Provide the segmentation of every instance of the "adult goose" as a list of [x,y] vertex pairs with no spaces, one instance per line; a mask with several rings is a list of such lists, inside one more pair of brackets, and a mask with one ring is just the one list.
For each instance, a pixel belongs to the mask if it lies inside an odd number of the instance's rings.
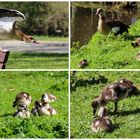
[[23,41],[30,43],[38,43],[33,37],[25,34],[16,27],[16,22],[20,21],[24,21],[26,18],[24,14],[16,10],[8,9],[4,9],[0,8],[0,40],[4,40],[15,39]]
[[115,32],[115,35],[121,34],[125,32],[129,32],[128,31],[129,26],[122,22],[118,20],[111,21],[107,21],[105,20],[105,16],[103,15],[103,11],[100,7],[98,10],[97,8],[96,15],[100,16],[99,17],[98,24],[98,31],[101,33],[107,35],[105,34],[109,34],[110,30],[111,31]]
[[95,117],[96,110],[100,107],[105,106],[108,102],[112,101],[110,102],[114,102],[115,106],[114,112],[116,112],[118,108],[117,109],[118,104],[118,100],[119,101],[128,97],[130,90],[131,92],[131,87],[126,84],[118,82],[119,83],[113,83],[105,87],[102,92],[100,96],[96,97],[92,102],[91,105],[93,109],[93,114]]

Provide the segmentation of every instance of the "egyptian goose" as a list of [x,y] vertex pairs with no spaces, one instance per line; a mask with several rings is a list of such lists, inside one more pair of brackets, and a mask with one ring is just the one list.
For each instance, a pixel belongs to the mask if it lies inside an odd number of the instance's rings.
[[30,43],[38,43],[33,37],[25,34],[19,30],[16,26],[16,22],[25,20],[26,18],[24,14],[16,10],[8,9],[4,9],[0,8],[0,40],[4,40],[15,39],[23,41]]
[[28,110],[26,105],[19,105],[17,109],[17,112],[14,113],[13,116],[14,117],[26,118],[30,118],[30,112]]
[[48,94],[46,93],[42,95],[41,98],[41,102],[45,102],[49,103],[50,102],[54,102],[56,100],[56,96],[52,95],[54,94]]
[[99,117],[93,121],[92,126],[92,131],[96,133],[99,132],[103,132],[106,131],[104,132],[108,131],[106,132],[111,131],[113,130],[113,124],[111,120],[111,118],[110,120],[108,116],[107,118],[107,109],[104,107],[100,107],[100,109],[98,113],[98,115]]
[[33,115],[37,115],[38,113],[39,116],[46,115],[56,115],[57,113],[55,109],[50,106],[47,102],[43,102],[43,103],[39,101],[36,101],[35,104],[35,109],[34,107],[32,111],[31,111]]
[[116,20],[112,21],[105,21],[105,16],[103,15],[103,11],[100,7],[99,9],[97,9],[96,15],[100,16],[99,17],[98,24],[98,31],[101,33],[107,35],[105,34],[109,34],[110,30],[111,31],[115,32],[115,35],[122,34],[124,32],[128,32],[128,30],[129,26],[120,21]]
[[129,86],[126,84],[118,82],[119,83],[113,83],[105,87],[102,92],[100,96],[96,97],[92,102],[91,105],[93,109],[93,113],[94,117],[97,109],[98,108],[102,106],[105,106],[107,103],[111,101],[114,102],[115,106],[114,112],[118,111],[117,110],[118,101],[119,101],[128,97],[128,95],[131,90],[130,86]]
[[16,97],[14,102],[13,103],[13,107],[16,107],[17,105],[17,107],[21,105],[24,105],[28,107],[30,104],[32,100],[32,98],[29,94],[29,93],[26,92],[23,92],[19,93]]

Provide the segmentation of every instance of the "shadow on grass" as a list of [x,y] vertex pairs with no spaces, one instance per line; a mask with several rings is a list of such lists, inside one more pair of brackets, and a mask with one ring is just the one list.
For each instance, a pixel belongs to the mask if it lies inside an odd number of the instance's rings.
[[42,57],[68,57],[68,53],[46,53],[42,52],[44,53],[41,53],[37,52],[39,53],[31,52],[25,52],[27,53],[22,53],[21,56],[29,56]]
[[129,40],[133,41],[137,38],[140,37],[140,35],[126,35],[124,36],[125,40]]
[[136,108],[138,109],[127,111],[120,111],[116,113],[114,112],[110,112],[111,115],[123,116],[127,116],[133,114],[131,115],[136,114],[140,114],[140,108]]
[[11,113],[6,113],[2,115],[0,115],[0,117],[4,117],[13,116],[13,114]]

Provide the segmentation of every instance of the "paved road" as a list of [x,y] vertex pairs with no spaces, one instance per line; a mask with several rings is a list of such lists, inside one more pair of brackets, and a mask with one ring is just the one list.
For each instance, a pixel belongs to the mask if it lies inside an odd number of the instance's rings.
[[27,43],[21,41],[9,40],[11,41],[7,40],[9,41],[0,41],[0,47],[5,48],[3,49],[7,49],[11,51],[30,52],[41,52],[56,53],[68,53],[69,47],[69,46],[68,42],[54,41],[50,42],[52,41],[48,42],[50,41],[40,41],[39,44]]

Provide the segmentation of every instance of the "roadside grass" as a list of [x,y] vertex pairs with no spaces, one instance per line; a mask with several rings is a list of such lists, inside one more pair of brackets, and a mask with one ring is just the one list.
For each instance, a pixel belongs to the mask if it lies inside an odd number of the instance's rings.
[[[15,72],[11,72],[1,71],[0,76],[0,87],[1,91],[0,96],[0,130],[0,138],[68,138],[68,82],[67,77],[68,79],[68,73],[66,72]],[[12,103],[14,100],[17,94],[22,91],[28,92],[31,95],[33,100],[29,108],[29,110],[31,110],[34,104],[35,99],[36,100],[40,100],[42,94],[49,92],[53,93],[57,98],[58,99],[54,102],[49,104],[55,108],[58,113],[57,115],[53,116],[31,116],[29,119],[15,118],[12,117],[12,113],[16,110],[12,107]]]
[[40,36],[34,35],[34,37],[36,40],[49,41],[69,41],[69,38],[67,37],[61,37],[57,36],[59,37],[55,36],[46,36],[42,35]]
[[115,69],[125,69],[132,68],[136,69],[140,67],[140,64],[136,57],[139,51],[139,47],[134,49],[131,45],[131,42],[135,40],[136,38],[140,36],[140,21],[139,19],[136,23],[129,28],[129,33],[125,33],[121,35],[117,36],[115,36],[112,34],[106,35],[106,36],[101,34],[98,32],[94,34],[88,44],[80,47],[78,41],[76,44],[76,41],[71,49],[71,68],[74,69],[78,69],[79,67],[78,65],[81,60],[86,58],[89,63],[89,66],[87,66],[87,69],[110,69],[108,68]]
[[68,67],[68,54],[59,54],[53,53],[37,52],[10,52],[9,58],[7,63],[6,65],[6,69],[67,69]]
[[91,103],[95,96],[98,96],[106,85],[122,78],[128,78],[128,79],[133,81],[136,86],[140,89],[140,77],[139,79],[140,72],[117,72],[113,71],[115,72],[77,72],[75,78],[71,77],[71,79],[76,79],[74,80],[83,79],[91,79],[91,77],[95,77],[97,79],[100,75],[104,76],[109,80],[105,83],[101,83],[97,84],[93,83],[92,85],[87,84],[86,86],[79,86],[79,84],[73,92],[72,90],[71,97],[71,138],[140,138],[140,132],[139,134],[140,126],[140,96],[133,96],[123,100],[118,103],[118,108],[119,112],[116,114],[113,113],[114,108],[114,104],[110,102],[107,106],[109,110],[108,116],[112,121],[114,125],[114,129],[113,132],[107,133],[108,132],[97,133],[93,133],[91,129],[91,125],[93,120],[92,110]]

